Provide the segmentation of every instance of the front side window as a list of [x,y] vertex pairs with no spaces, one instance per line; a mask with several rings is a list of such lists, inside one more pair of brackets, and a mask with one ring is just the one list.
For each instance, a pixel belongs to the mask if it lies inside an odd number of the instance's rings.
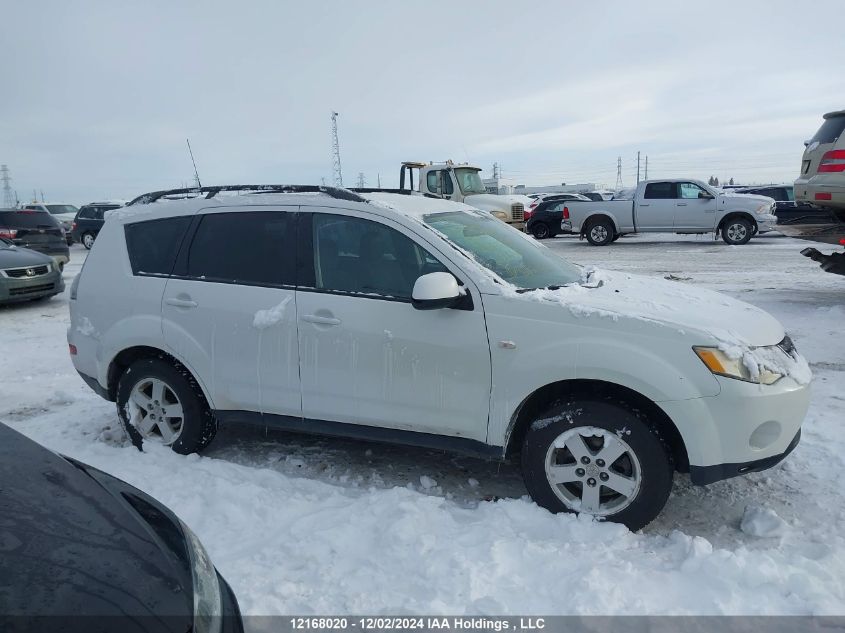
[[489,214],[481,212],[449,212],[427,215],[422,220],[443,235],[458,248],[467,253],[477,262],[497,275],[505,281],[521,289],[530,289],[564,285],[581,281],[582,275],[581,269],[554,254],[550,249],[529,240],[517,231]]
[[487,192],[478,170],[466,168],[456,168],[454,171],[459,186],[463,194],[482,194]]
[[671,182],[654,182],[646,185],[644,196],[645,199],[675,199],[675,183]]
[[693,183],[684,182],[678,184],[679,192],[679,199],[698,199],[700,193],[706,193],[701,187]]
[[228,212],[202,215],[187,253],[186,264],[186,275],[190,278],[211,282],[234,283],[244,285],[279,286],[295,284],[295,214],[273,211],[253,212]]
[[189,216],[162,219],[145,221],[128,224],[124,227],[128,253],[133,274],[138,275],[170,275],[183,236],[190,222]]
[[355,294],[372,295],[407,300],[411,298],[413,286],[419,276],[433,272],[448,272],[446,268],[433,256],[409,238],[397,231],[382,224],[361,218],[318,213],[313,215],[313,228],[315,287],[322,290]]
[[78,213],[78,219],[94,219],[95,215],[94,208],[92,207],[83,207]]

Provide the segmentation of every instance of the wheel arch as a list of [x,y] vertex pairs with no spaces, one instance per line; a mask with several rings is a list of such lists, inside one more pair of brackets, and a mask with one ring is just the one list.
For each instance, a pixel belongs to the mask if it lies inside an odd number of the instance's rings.
[[613,228],[615,233],[619,233],[619,226],[615,219],[611,214],[603,212],[598,212],[587,217],[582,224],[580,230],[580,235],[583,237],[596,221],[601,220],[608,220]]
[[156,358],[161,359],[171,364],[179,370],[189,375],[199,388],[209,405],[213,406],[209,394],[194,372],[183,362],[171,354],[155,347],[143,345],[136,345],[122,350],[113,357],[107,369],[107,392],[110,401],[117,401],[117,387],[120,377],[129,366],[138,360],[146,358]]
[[738,218],[742,218],[749,221],[755,233],[758,231],[758,225],[754,217],[748,211],[731,211],[726,213],[720,221],[717,227],[717,231],[721,232],[728,221]]
[[532,421],[542,412],[564,397],[578,397],[620,401],[643,412],[660,437],[671,448],[676,470],[687,473],[689,469],[689,460],[685,444],[679,430],[668,414],[649,398],[630,388],[614,383],[589,379],[574,379],[554,382],[537,389],[522,401],[510,419],[505,446],[505,458],[511,458],[520,452],[523,441]]

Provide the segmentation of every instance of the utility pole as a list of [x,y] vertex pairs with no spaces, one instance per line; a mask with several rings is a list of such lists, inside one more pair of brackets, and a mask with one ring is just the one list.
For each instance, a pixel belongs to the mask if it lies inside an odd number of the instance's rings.
[[617,160],[617,173],[615,189],[616,191],[620,191],[623,187],[622,176],[622,160],[620,155]]
[[645,160],[644,176],[644,180],[648,180],[648,155],[646,155]]
[[[493,177],[497,182],[500,177],[500,169],[498,163],[493,163]],[[497,185],[498,187],[498,182]]]
[[381,189],[380,174],[379,172],[377,175],[377,186],[380,190]]
[[363,172],[359,172],[357,183],[357,187],[360,188],[364,188],[365,186],[365,177]]
[[9,208],[16,206],[15,201],[16,196],[14,196],[11,187],[11,178],[9,174],[9,170],[7,164],[2,164],[0,167],[0,181],[2,183],[4,207]]
[[639,184],[640,180],[640,151],[638,151],[637,154],[637,185]]
[[326,186],[326,182],[325,177],[321,177],[321,185],[325,187]]
[[338,113],[332,110],[332,151],[333,167],[334,185],[338,187],[343,187],[339,142],[337,122]]

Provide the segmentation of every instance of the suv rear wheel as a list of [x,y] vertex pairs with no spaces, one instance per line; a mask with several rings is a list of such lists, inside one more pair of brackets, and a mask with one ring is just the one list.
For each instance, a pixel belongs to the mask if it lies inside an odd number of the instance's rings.
[[632,530],[640,529],[657,516],[667,501],[671,488],[674,469],[670,454],[661,440],[642,415],[620,402],[593,400],[573,400],[550,408],[533,421],[524,440],[522,450],[522,470],[527,489],[535,502],[553,512],[574,512],[588,514],[624,524]]
[[82,235],[82,243],[86,249],[90,250],[93,246],[95,239],[94,233],[87,232]]
[[539,222],[532,224],[531,232],[534,237],[539,240],[546,239],[550,237],[550,229],[548,225],[543,222]]
[[203,394],[193,377],[183,367],[177,367],[159,358],[143,358],[132,363],[121,376],[118,382],[116,403],[119,417],[132,442],[141,450],[144,441],[153,441],[169,446],[177,453],[186,454],[201,451],[210,443],[216,433],[217,425]]

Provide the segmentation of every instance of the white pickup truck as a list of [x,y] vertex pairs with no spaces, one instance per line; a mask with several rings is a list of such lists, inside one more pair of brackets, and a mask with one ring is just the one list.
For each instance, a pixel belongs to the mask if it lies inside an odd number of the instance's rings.
[[746,244],[755,233],[773,230],[777,220],[774,214],[775,201],[764,196],[737,194],[716,189],[696,180],[676,179],[672,180],[651,180],[640,182],[632,195],[601,202],[570,201],[563,210],[561,228],[563,233],[575,233],[587,239],[592,245],[603,246],[611,243],[626,233],[671,232],[682,234],[713,233],[732,245]]

